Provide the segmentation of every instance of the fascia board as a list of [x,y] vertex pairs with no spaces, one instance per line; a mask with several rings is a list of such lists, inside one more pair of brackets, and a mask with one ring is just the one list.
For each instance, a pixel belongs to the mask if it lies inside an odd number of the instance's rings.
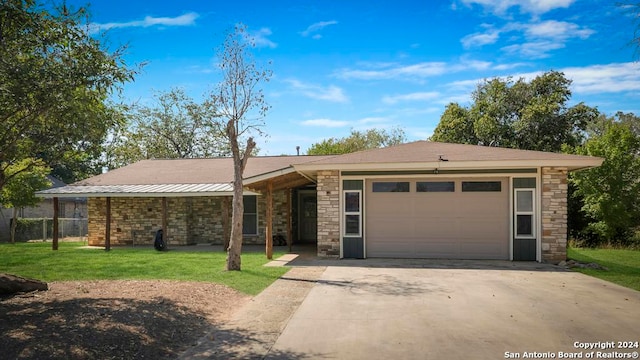
[[440,169],[488,169],[511,168],[555,167],[566,167],[571,170],[601,166],[603,158],[593,158],[564,160],[562,159],[540,160],[523,160],[459,161],[412,162],[414,163],[399,162],[393,163],[360,163],[338,164],[303,164],[293,165],[298,172],[307,171],[330,170],[385,170]]

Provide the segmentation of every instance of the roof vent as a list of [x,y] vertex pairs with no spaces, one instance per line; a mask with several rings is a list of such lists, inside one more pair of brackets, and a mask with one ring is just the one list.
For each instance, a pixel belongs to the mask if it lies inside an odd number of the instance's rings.
[[438,157],[439,157],[438,160],[441,161],[447,161],[449,160],[443,157],[444,156],[443,154],[439,154]]

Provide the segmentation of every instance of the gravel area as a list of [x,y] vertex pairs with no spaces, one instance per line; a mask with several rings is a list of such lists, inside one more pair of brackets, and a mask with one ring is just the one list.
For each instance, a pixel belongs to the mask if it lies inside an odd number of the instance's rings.
[[250,297],[222,285],[210,283],[167,281],[126,281],[70,281],[49,283],[49,290],[0,299],[0,358],[13,359],[148,359],[175,358],[182,352],[195,344],[202,336],[230,319],[232,314],[249,301]]

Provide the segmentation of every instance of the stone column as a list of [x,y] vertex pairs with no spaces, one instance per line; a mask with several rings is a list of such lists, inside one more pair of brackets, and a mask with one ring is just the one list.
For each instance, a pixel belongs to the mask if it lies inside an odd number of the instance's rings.
[[567,194],[568,190],[567,179],[568,168],[544,167],[542,169],[542,237],[541,241],[542,253],[542,262],[557,263],[566,259],[567,233]]
[[336,258],[340,256],[340,214],[339,201],[340,197],[339,188],[339,171],[334,170],[328,171],[318,171],[317,176],[317,255],[320,257],[332,257]]

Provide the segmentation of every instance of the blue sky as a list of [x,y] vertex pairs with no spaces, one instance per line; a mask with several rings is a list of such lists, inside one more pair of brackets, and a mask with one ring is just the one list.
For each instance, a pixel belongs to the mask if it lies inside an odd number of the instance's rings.
[[[634,61],[634,49],[630,44],[635,27],[632,16],[614,1],[574,0],[330,1],[152,1],[95,0],[90,7],[94,27],[106,30],[111,45],[128,44],[126,59],[130,64],[149,62],[134,82],[125,85],[123,95],[126,101],[151,102],[153,91],[181,87],[198,100],[219,81],[214,50],[223,41],[225,32],[238,22],[246,23],[257,44],[254,54],[259,65],[271,61],[272,80],[263,86],[267,101],[272,107],[265,120],[268,137],[257,139],[262,155],[295,154],[295,147],[300,145],[303,152],[313,143],[329,137],[344,137],[353,129],[401,127],[410,141],[430,137],[447,103],[455,102],[468,106],[471,93],[483,79],[508,76],[530,78],[545,71],[559,70],[572,80],[572,103],[584,102],[606,114],[622,111],[640,114],[640,63]],[[81,5],[85,3],[74,0],[67,3]]]

